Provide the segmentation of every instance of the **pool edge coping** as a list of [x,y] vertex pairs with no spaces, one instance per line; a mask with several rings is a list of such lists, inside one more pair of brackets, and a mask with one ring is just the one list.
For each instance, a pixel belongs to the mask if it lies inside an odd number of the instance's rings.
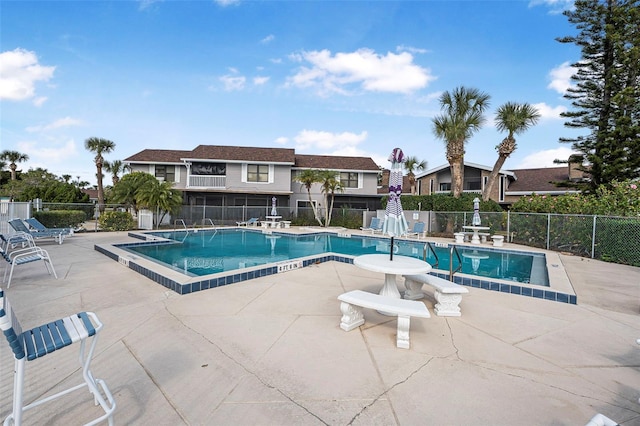
[[[245,281],[261,277],[303,268],[315,264],[333,261],[352,264],[354,256],[330,252],[300,258],[290,261],[274,263],[250,267],[234,273],[225,272],[204,276],[189,276],[157,263],[123,250],[117,245],[128,245],[136,243],[117,243],[113,244],[95,244],[94,249],[159,284],[181,295]],[[577,298],[558,253],[536,250],[531,250],[531,252],[544,254],[550,287],[521,283],[514,284],[512,281],[496,279],[488,280],[461,273],[454,275],[454,282],[461,285],[477,288],[571,304],[577,304]],[[128,236],[141,240],[139,244],[160,243],[171,240],[155,236],[150,238],[147,232],[130,232]],[[435,269],[432,274],[449,280],[449,273]],[[287,235],[305,235],[297,233],[279,231],[275,232]],[[518,252],[528,252],[524,250],[501,248],[502,250]],[[371,238],[380,236],[357,235]],[[328,229],[325,233],[337,233]],[[236,227],[225,227],[224,229],[233,229]],[[314,230],[310,234],[319,233]]]

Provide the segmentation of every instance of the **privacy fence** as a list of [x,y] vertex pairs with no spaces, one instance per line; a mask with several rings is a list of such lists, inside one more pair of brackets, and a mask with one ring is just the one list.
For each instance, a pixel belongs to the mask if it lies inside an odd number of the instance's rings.
[[[499,212],[480,212],[482,225],[489,227],[492,234],[503,234],[509,242],[635,266],[640,266],[640,217],[622,217],[583,215],[567,215],[543,213]],[[253,217],[260,218],[271,215],[272,207],[259,207],[243,206],[231,207],[209,206],[183,206],[176,215],[166,217],[162,226],[174,227],[178,218],[188,226],[198,225],[210,220],[217,225],[233,225]],[[416,220],[426,222],[428,235],[439,237],[452,237],[454,232],[462,231],[462,226],[471,224],[473,212],[406,211],[405,215],[411,227]],[[88,220],[94,218],[97,212],[94,204],[60,204],[46,203],[35,207],[29,203],[4,203],[0,204],[0,232],[5,233],[10,232],[6,224],[8,220],[18,217],[29,217],[32,210],[38,208],[54,210],[84,210]],[[377,212],[343,208],[336,208],[332,215],[332,225],[354,228],[368,224],[371,217],[384,215],[384,211]],[[300,209],[296,215],[286,206],[276,207],[277,215],[298,224],[315,224],[311,209]],[[108,209],[122,209],[122,207],[108,205]],[[145,228],[150,228],[153,221],[147,221]]]

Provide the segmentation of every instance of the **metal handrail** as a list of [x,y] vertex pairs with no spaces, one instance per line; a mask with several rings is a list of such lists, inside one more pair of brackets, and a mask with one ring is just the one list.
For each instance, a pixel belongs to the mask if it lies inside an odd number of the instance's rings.
[[208,218],[203,218],[201,222],[202,227],[205,227],[207,223],[208,222],[211,226],[215,228],[215,224],[213,223],[212,219]]
[[[442,248],[449,248],[450,251],[449,256],[449,278],[453,283],[453,278],[455,273],[460,272],[462,268],[462,260],[456,245],[452,244],[435,242],[436,243],[432,243],[437,247]],[[431,242],[427,242],[423,249],[423,258],[426,263],[427,255],[427,246],[433,254],[436,260],[434,268],[438,268],[439,264],[439,259],[433,247]],[[453,266],[453,255],[455,254],[457,258],[459,263],[458,267],[454,271]]]
[[184,220],[185,219],[176,219],[174,222],[174,231],[176,228],[178,223],[182,223],[182,225],[186,231],[187,227],[186,224]]
[[427,248],[429,248],[429,249],[433,254],[435,258],[435,265],[433,265],[434,268],[438,268],[439,264],[439,260],[438,256],[433,247],[432,247],[430,242],[428,242],[424,245],[423,252],[423,259],[426,263],[427,255]]

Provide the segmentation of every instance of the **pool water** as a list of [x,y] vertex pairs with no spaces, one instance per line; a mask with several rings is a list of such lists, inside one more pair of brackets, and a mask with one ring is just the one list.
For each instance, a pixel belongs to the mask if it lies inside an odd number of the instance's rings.
[[[183,231],[157,232],[152,235],[173,240],[173,242],[140,244],[121,248],[152,260],[191,276],[202,276],[291,260],[330,252],[351,256],[390,252],[390,239],[361,236],[346,237],[330,233],[318,233],[302,235],[280,234],[265,234],[259,231],[243,229],[223,229],[212,231],[187,232]],[[461,262],[454,254],[453,269],[463,264],[460,272],[471,275],[548,286],[548,277],[544,255],[478,247],[458,246]],[[424,259],[426,242],[395,240],[394,254]],[[430,250],[426,249],[426,261],[437,269],[448,271],[450,251],[448,247],[437,247],[433,246],[438,260]]]

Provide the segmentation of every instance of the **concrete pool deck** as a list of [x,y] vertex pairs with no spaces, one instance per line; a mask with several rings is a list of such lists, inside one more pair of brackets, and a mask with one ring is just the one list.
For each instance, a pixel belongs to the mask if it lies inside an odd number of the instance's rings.
[[[599,412],[626,426],[640,424],[640,345],[640,268],[559,254],[579,304],[574,305],[472,288],[461,304],[462,318],[412,319],[410,350],[395,347],[396,320],[365,309],[365,325],[348,333],[341,330],[338,294],[355,289],[377,292],[384,277],[341,262],[330,262],[182,296],[172,292],[94,250],[94,245],[134,241],[124,233],[86,233],[66,239],[63,245],[42,243],[53,259],[59,279],[48,276],[40,264],[18,268],[7,292],[25,329],[83,310],[96,312],[105,325],[94,358],[93,373],[106,381],[116,400],[116,425],[210,425],[214,424],[391,425],[435,424],[442,425],[581,425]],[[27,402],[60,385],[77,366],[77,351],[66,348],[27,365],[25,398]],[[25,424],[78,425],[98,415],[88,394],[81,391],[25,414]],[[13,357],[5,343],[0,348],[0,417],[5,418],[11,410]],[[433,300],[423,299],[433,313]]]

